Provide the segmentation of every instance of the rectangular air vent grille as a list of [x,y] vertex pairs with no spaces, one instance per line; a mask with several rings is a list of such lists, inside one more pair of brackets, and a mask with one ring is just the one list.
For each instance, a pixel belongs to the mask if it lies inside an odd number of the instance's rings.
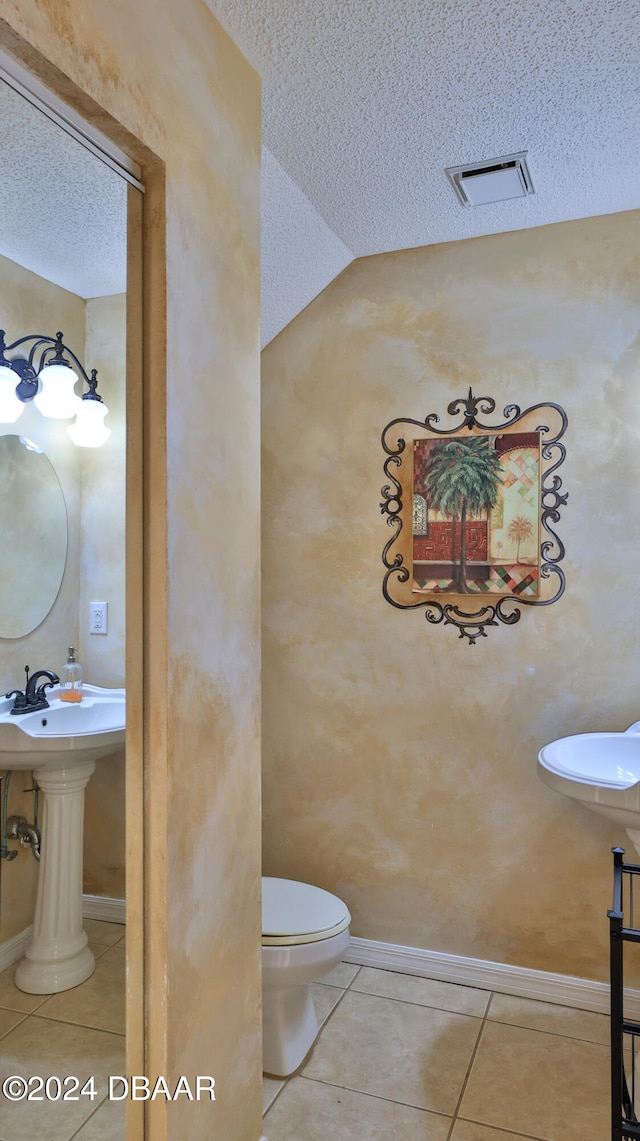
[[463,206],[478,206],[526,196],[534,193],[533,184],[526,160],[527,151],[498,158],[446,169],[446,173],[456,192]]

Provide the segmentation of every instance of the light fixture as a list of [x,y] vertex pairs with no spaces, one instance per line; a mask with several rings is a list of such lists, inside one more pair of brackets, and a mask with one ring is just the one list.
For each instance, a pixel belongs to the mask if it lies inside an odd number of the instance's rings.
[[55,419],[68,419],[76,414],[76,405],[79,398],[75,392],[75,386],[78,376],[66,362],[52,362],[45,365],[40,372],[39,377],[41,387],[34,398],[34,404],[45,417]]
[[77,446],[88,447],[99,447],[106,442],[111,433],[110,429],[104,425],[104,419],[109,410],[96,391],[96,370],[92,370],[91,377],[86,381],[90,386],[90,392],[84,394],[81,400],[77,400],[75,422],[66,429],[70,437]]
[[[74,352],[63,343],[63,333],[58,331],[56,337],[34,334],[26,335],[9,345],[5,345],[5,333],[0,329],[0,423],[15,423],[26,404],[32,401],[44,417],[59,419],[77,418],[67,431],[77,447],[100,447],[111,434],[103,422],[108,411],[97,391],[97,370],[92,370],[90,378]],[[28,357],[19,356],[8,358],[6,354],[33,341]],[[81,397],[74,390],[80,375],[90,389]],[[78,371],[74,370],[64,354],[71,358]]]
[[24,405],[16,394],[16,378],[15,373],[8,365],[2,364],[0,368],[0,423],[14,423],[23,411]]

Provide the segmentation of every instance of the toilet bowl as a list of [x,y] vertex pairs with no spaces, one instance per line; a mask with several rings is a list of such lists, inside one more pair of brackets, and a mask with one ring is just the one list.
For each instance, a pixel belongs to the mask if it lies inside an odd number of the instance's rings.
[[342,901],[327,891],[298,881],[263,876],[262,889],[263,1071],[279,1077],[287,1077],[299,1067],[316,1039],[319,1028],[311,996],[311,983],[328,973],[341,959],[349,943],[350,912]]

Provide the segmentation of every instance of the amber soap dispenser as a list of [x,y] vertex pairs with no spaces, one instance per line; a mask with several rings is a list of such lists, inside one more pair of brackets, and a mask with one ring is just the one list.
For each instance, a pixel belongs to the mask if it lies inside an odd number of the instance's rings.
[[80,702],[82,699],[82,668],[76,659],[76,649],[73,647],[68,647],[68,659],[61,672],[60,685],[60,700],[70,702]]

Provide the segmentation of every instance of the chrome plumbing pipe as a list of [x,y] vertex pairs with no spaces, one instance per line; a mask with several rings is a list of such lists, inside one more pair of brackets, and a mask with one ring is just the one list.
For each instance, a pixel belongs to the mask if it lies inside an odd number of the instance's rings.
[[1,776],[0,780],[4,779],[5,783],[3,795],[2,806],[1,836],[0,841],[0,857],[9,860],[13,860],[18,855],[17,850],[9,850],[7,847],[7,815],[8,793],[12,771],[8,769],[3,779]]
[[35,826],[28,823],[25,817],[14,815],[7,820],[7,834],[9,838],[17,839],[22,848],[29,846],[35,859],[40,861],[40,845],[41,839],[39,831]]

